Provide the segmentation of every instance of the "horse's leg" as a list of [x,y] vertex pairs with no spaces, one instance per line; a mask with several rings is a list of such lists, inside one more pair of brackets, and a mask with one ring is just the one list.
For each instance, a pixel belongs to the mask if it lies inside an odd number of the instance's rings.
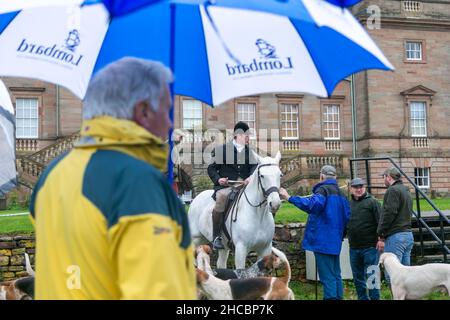
[[196,237],[192,237],[192,242],[194,245],[194,247],[197,247],[202,244],[203,241],[202,240],[200,236]]
[[265,256],[270,255],[272,252],[272,244],[270,241],[270,244],[262,249],[257,251],[257,258],[258,260],[264,257]]
[[226,268],[227,266],[227,262],[230,250],[226,248],[224,249],[218,250],[218,253],[217,268]]
[[248,253],[247,247],[241,243],[237,243],[235,249],[235,268],[238,269],[245,269],[246,258]]

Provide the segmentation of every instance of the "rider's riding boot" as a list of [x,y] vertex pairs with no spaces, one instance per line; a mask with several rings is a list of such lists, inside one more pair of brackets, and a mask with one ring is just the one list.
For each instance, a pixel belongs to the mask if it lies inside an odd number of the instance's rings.
[[213,249],[216,250],[220,249],[224,249],[224,245],[222,243],[222,238],[220,237],[223,221],[223,213],[215,210],[214,209],[212,213],[213,231]]

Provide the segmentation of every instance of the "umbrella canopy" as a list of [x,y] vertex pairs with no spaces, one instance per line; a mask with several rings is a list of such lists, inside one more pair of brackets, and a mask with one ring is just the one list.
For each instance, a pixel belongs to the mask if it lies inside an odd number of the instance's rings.
[[[85,95],[89,81],[94,73],[109,63],[125,56],[131,56],[162,61],[174,71],[176,79],[171,93],[194,97],[212,106],[220,104],[235,97],[271,92],[285,92],[308,93],[324,97],[331,95],[336,85],[348,75],[370,68],[392,70],[392,66],[366,32],[348,10],[321,0],[141,0],[134,1],[116,0],[86,0],[81,7],[76,5],[41,7],[35,5],[16,12],[0,14],[0,75],[36,78],[64,86],[82,99]],[[171,180],[173,167],[169,158],[169,180]],[[77,0],[63,0],[70,4]],[[7,11],[0,5],[0,13]],[[171,149],[174,143],[169,139]],[[173,107],[170,115],[173,120]]]
[[49,6],[64,6],[72,4],[80,4],[82,0],[41,0],[37,1],[23,0],[12,0],[8,1],[2,1],[0,4],[0,13],[5,13],[31,8]]
[[[0,14],[0,75],[36,78],[64,86],[83,99],[91,76],[103,66],[124,56],[133,56],[161,61],[175,70],[174,93],[194,97],[210,105],[217,105],[235,97],[270,92],[295,92],[326,96],[330,95],[340,80],[353,73],[370,68],[390,70],[394,68],[349,11],[320,0],[284,1],[267,0],[249,1],[226,0],[218,1],[169,0],[106,1],[106,5],[90,0],[82,8],[61,6],[30,8],[14,13]],[[291,15],[281,16],[290,7]],[[272,9],[277,15],[268,13]]]
[[349,7],[354,5],[362,1],[363,0],[325,0],[328,2],[341,7]]
[[17,185],[15,158],[15,135],[14,137],[15,125],[14,111],[8,91],[2,81],[0,79],[0,195],[1,197]]

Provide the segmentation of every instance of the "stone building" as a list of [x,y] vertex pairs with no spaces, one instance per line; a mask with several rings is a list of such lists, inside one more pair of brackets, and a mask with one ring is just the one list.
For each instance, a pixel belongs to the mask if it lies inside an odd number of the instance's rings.
[[[357,140],[358,156],[390,156],[412,177],[416,177],[416,183],[423,188],[438,194],[448,194],[450,190],[450,1],[425,0],[421,1],[375,0],[366,0],[354,7],[354,12],[361,22],[367,26],[367,30],[396,69],[395,72],[367,71],[356,74]],[[373,175],[380,172],[379,166],[386,165],[381,163],[372,167]]]

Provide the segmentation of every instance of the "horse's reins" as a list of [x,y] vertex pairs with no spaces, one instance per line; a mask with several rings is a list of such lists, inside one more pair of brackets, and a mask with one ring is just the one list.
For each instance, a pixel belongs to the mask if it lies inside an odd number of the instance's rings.
[[[260,207],[267,202],[267,198],[270,194],[274,192],[279,193],[279,188],[275,186],[270,187],[269,189],[265,190],[262,184],[261,179],[260,168],[267,166],[277,166],[277,164],[261,164],[263,165],[258,165],[257,169],[258,181],[258,187],[260,187],[263,192],[264,200],[257,205],[253,205],[248,198],[245,190],[247,186],[245,185],[243,190],[240,192],[238,197],[230,209],[231,220],[230,227],[230,241],[232,238],[232,228],[233,222],[237,222],[237,216],[239,211],[237,207],[243,193],[245,197],[248,204],[253,207]],[[243,181],[230,180],[229,183],[234,184],[242,184],[245,182]]]
[[247,202],[250,206],[255,207],[260,207],[265,203],[267,202],[267,199],[270,194],[274,192],[279,193],[279,188],[275,186],[270,187],[269,189],[265,190],[262,184],[261,179],[260,169],[263,167],[270,166],[279,166],[276,164],[261,164],[263,165],[258,165],[257,169],[258,183],[258,187],[260,187],[263,192],[264,198],[264,200],[259,203],[260,204],[255,205],[251,203],[245,191],[245,188],[243,192]]

